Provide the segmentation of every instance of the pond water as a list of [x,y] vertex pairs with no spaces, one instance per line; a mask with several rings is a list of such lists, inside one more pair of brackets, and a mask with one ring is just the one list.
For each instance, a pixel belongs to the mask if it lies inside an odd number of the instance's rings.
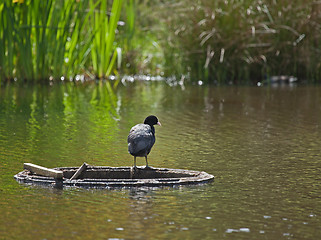
[[[223,87],[190,85],[171,87],[164,82],[137,82],[116,85],[108,83],[78,85],[68,84],[58,84],[51,86],[22,86],[6,85],[0,91],[0,239],[205,239],[317,239],[321,234],[321,86],[242,87],[228,86]],[[24,161],[48,167],[79,166],[84,162],[94,165],[131,166],[134,158],[127,153],[127,137],[130,127],[141,122],[150,114],[156,114],[162,123],[161,127],[156,126],[156,142],[149,156],[150,165],[156,167],[202,170],[215,175],[215,180],[210,184],[192,186],[153,188],[109,189],[57,189],[19,184],[12,176],[22,170]],[[145,165],[144,158],[138,158],[137,165]]]

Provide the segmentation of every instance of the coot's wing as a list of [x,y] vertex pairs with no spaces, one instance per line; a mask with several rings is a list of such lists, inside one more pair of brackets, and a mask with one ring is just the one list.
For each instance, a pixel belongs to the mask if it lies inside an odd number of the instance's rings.
[[155,142],[155,138],[154,134],[153,134],[150,126],[146,124],[139,124],[137,125],[136,125],[131,129],[127,139],[128,143],[128,151],[133,155],[141,156],[147,155],[150,151],[152,147]]

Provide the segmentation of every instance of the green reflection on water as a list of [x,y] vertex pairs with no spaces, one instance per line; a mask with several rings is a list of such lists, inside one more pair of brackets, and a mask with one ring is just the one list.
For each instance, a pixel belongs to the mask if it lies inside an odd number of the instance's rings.
[[[144,239],[178,239],[183,238],[226,239],[314,239],[321,234],[320,180],[321,158],[321,88],[306,86],[275,88],[194,86],[170,87],[162,82],[136,82],[115,88],[108,83],[77,85],[72,83],[50,86],[21,86],[7,85],[0,89],[0,150],[1,154],[0,173],[0,234],[6,239],[34,239],[34,237],[53,239],[64,237],[79,239],[133,238]],[[84,161],[93,165],[127,166],[132,164],[132,158],[127,152],[127,135],[130,128],[143,120],[149,114],[156,114],[162,123],[162,127],[156,127],[156,142],[149,157],[151,166],[203,170],[213,174],[217,177],[214,183],[202,186],[176,188],[99,190],[69,189],[60,190],[20,185],[13,179],[13,175],[22,170],[22,162],[31,162],[49,167],[64,166],[80,166]],[[139,159],[138,164],[144,164],[144,159]]]

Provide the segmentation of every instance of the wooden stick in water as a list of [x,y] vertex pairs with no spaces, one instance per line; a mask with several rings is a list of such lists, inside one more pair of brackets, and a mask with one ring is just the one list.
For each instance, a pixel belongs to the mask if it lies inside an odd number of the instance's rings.
[[79,166],[79,168],[70,179],[71,180],[73,180],[79,177],[79,175],[87,169],[88,164],[84,162],[80,168]]
[[43,176],[56,178],[57,179],[62,179],[63,177],[63,172],[58,170],[51,169],[34,164],[30,163],[24,163],[24,169],[26,169],[33,173]]

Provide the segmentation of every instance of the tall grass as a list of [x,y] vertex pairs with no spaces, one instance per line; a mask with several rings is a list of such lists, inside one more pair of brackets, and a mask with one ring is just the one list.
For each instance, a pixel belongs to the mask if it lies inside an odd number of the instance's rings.
[[[100,0],[45,0],[2,0],[0,4],[0,79],[25,79],[29,81],[50,81],[47,79],[73,78],[78,74],[99,78],[105,78],[112,74],[125,73],[135,74],[140,73],[147,74],[184,75],[195,81],[200,80],[211,82],[241,82],[258,81],[274,75],[293,75],[299,78],[317,82],[321,80],[321,2],[317,0],[308,1],[300,0],[269,1],[265,0],[219,0],[215,1],[203,0],[196,1],[188,0],[163,1],[149,0],[116,0],[112,1]],[[125,21],[125,27],[119,27],[120,19]]]
[[103,0],[94,1],[90,0],[81,0],[77,1],[69,0],[62,1],[58,0],[31,0],[19,1],[5,0],[0,3],[0,76],[4,79],[25,79],[29,81],[49,81],[49,79],[56,79],[62,77],[72,78],[77,74],[87,71],[91,71],[91,74],[100,77],[107,77],[113,70],[116,57],[115,50],[115,34],[122,6],[122,0],[114,0],[112,6],[109,18],[107,14],[108,10],[107,1]]
[[228,81],[241,82],[262,80],[272,75],[293,75],[302,79],[309,79],[313,81],[320,81],[321,73],[321,24],[321,2],[316,0],[311,1],[299,0],[272,1],[262,0],[221,0],[213,1],[203,0],[195,1],[189,0],[185,1],[180,0],[168,2],[156,2],[152,10],[156,19],[159,19],[163,34],[159,39],[165,54],[167,73],[177,72],[177,65],[181,74],[188,73],[193,80],[199,80],[224,82]]
[[124,27],[120,29],[120,32],[117,38],[121,45],[123,50],[122,59],[122,66],[121,70],[122,74],[130,74],[134,75],[138,74],[153,75],[153,76],[161,74],[162,68],[164,61],[163,50],[159,44],[158,33],[161,21],[162,20],[157,18],[157,11],[153,11],[153,6],[157,7],[160,1],[140,0],[128,0],[124,2],[123,13],[122,18],[125,23]]
[[13,4],[11,0],[6,2],[0,3],[0,65],[1,77],[7,77],[9,78],[13,77],[14,63],[14,45],[13,34],[12,32],[14,28],[14,23],[12,19],[14,19],[13,13],[9,10]]
[[[93,69],[97,74],[97,78],[102,78],[110,75],[112,71],[116,61],[117,55],[118,50],[114,42],[116,30],[120,16],[122,4],[123,0],[113,1],[110,17],[108,18],[106,17],[107,7],[107,1],[101,1],[100,6],[100,11],[95,11],[94,16],[91,22],[94,27],[94,37],[91,52]],[[91,10],[94,10],[93,0],[91,0]]]

